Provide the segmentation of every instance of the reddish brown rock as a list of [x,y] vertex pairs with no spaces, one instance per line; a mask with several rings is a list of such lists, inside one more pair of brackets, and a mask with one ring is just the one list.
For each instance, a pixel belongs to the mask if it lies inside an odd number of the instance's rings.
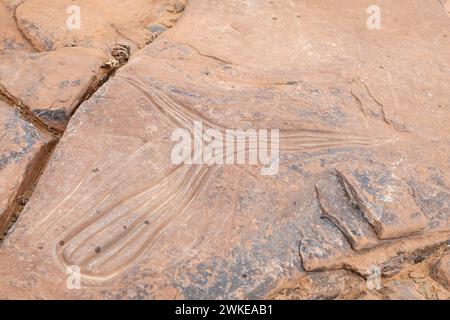
[[315,214],[311,217],[305,218],[305,225],[302,229],[301,240],[299,249],[299,253],[301,257],[303,267],[308,271],[331,269],[335,269],[340,267],[344,258],[352,251],[348,240],[335,224],[328,220],[323,218],[321,209],[316,201],[313,201],[312,208],[308,208],[308,211],[315,207]]
[[267,296],[268,299],[283,300],[301,300],[299,299],[316,300],[345,299],[354,299],[366,290],[366,283],[365,279],[347,270],[339,270],[337,271],[315,272],[309,273],[298,279],[288,281],[285,283],[281,283],[279,288],[277,288]]
[[444,1],[444,6],[446,11],[449,16],[450,16],[450,1],[446,0],[442,0]]
[[10,55],[2,60],[0,66],[0,92],[10,98],[14,103],[30,110],[32,114],[49,127],[62,131],[65,127],[73,112],[91,93],[95,91],[102,82],[107,79],[110,70],[101,66],[108,61],[108,57],[98,51],[80,48],[63,48],[57,51],[19,55]]
[[18,24],[22,32],[28,37],[35,48],[40,51],[46,51],[58,49],[67,46],[76,46],[101,49],[108,53],[116,43],[126,43],[136,49],[144,47],[150,36],[147,26],[156,23],[163,23],[171,27],[180,15],[173,8],[173,4],[184,1],[158,0],[128,0],[119,2],[114,0],[98,1],[82,0],[75,3],[70,0],[28,0],[18,6],[17,11]]
[[381,166],[365,165],[351,165],[340,168],[338,170],[348,197],[353,204],[358,207],[376,231],[380,239],[388,239],[397,238],[420,231],[426,227],[428,222],[426,218],[416,204],[409,186],[401,177]]
[[358,250],[370,248],[376,246],[379,242],[373,229],[360,211],[350,203],[348,196],[345,192],[343,187],[339,181],[339,177],[331,173],[328,177],[320,181],[316,184],[316,188],[321,208],[325,216],[327,217],[344,233],[354,249]]
[[[77,110],[18,223],[0,251],[0,297],[44,297],[140,299],[173,298],[262,298],[279,288],[280,281],[298,279],[311,270],[347,268],[364,275],[372,265],[394,269],[442,245],[450,236],[446,202],[450,194],[445,181],[449,170],[448,119],[450,48],[442,30],[447,30],[450,22],[437,1],[412,1],[408,8],[398,1],[378,1],[383,10],[383,28],[375,31],[366,28],[368,2],[348,0],[335,4],[314,1],[290,2],[251,2],[191,0],[175,27],[138,53],[99,90]],[[315,188],[325,175],[343,165],[349,170],[368,170],[378,165],[401,177],[401,208],[422,215],[419,223],[413,223],[399,211],[388,212],[409,223],[388,230],[378,229],[380,237],[400,237],[364,250],[354,250],[349,241],[352,224],[342,212],[334,213],[335,223],[324,217]],[[223,133],[227,128],[280,129],[280,160],[275,175],[261,175],[261,165],[203,165],[175,164],[171,159],[174,130],[182,128],[192,135],[194,121],[202,121],[205,128],[214,128]],[[81,288],[70,290],[66,282],[74,265],[81,271]],[[330,192],[342,192],[340,181],[331,181]],[[355,183],[353,187],[360,195],[368,191]],[[374,198],[364,200],[367,205],[379,205]],[[38,29],[43,34],[52,28],[39,25]],[[427,212],[423,208],[428,200],[432,205]],[[31,10],[23,6],[22,17]],[[378,172],[368,175],[378,181]],[[427,169],[416,175],[424,163]]]
[[437,262],[432,271],[432,275],[434,279],[449,291],[450,291],[450,253],[448,253],[445,255]]
[[0,2],[0,55],[17,52],[28,52],[32,50],[21,34],[15,22],[14,17],[14,9],[10,7],[7,7],[8,2],[6,3]]
[[426,300],[426,296],[419,291],[416,284],[410,281],[395,281],[391,283],[386,287],[382,291],[382,298],[389,300]]
[[21,118],[20,114],[13,108],[0,101],[0,126],[1,130],[0,141],[0,234],[3,234],[5,229],[20,203],[23,199],[19,199],[20,196],[24,195],[38,173],[49,150],[52,140],[50,136],[40,131],[30,123]]
[[26,0],[1,0],[0,2],[2,2],[9,10],[14,11],[14,10],[17,6],[25,1]]

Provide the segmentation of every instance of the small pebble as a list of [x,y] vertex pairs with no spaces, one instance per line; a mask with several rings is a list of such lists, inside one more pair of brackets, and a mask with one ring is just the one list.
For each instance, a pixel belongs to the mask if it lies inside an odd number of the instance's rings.
[[180,12],[184,11],[185,7],[185,4],[184,3],[180,1],[176,1],[174,5],[175,9],[176,14],[177,13],[181,13]]
[[164,26],[159,24],[151,24],[147,26],[147,28],[150,32],[155,33],[161,33],[167,30],[168,29]]

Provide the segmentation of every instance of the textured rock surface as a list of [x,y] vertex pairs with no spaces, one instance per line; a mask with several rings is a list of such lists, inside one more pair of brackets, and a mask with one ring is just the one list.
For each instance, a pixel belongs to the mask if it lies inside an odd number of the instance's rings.
[[21,34],[15,22],[14,15],[14,10],[12,4],[2,1],[0,3],[0,56],[4,54],[25,51],[25,52],[33,50],[31,48]]
[[370,290],[366,287],[359,296],[358,299],[368,299],[413,300],[448,300],[450,297],[450,293],[446,287],[436,279],[436,266],[438,262],[444,260],[446,249],[445,247],[440,250],[438,250],[431,256],[427,258],[417,259],[409,266],[393,277],[380,279],[380,288],[373,288]]
[[376,246],[378,242],[377,236],[366,220],[363,215],[355,206],[350,203],[348,195],[346,194],[342,185],[338,180],[339,179],[335,174],[330,174],[328,178],[319,181],[316,185],[317,194],[323,214],[327,217],[345,234],[353,248],[353,249],[358,250],[370,248]]
[[433,269],[433,278],[448,290],[449,288],[450,290],[450,252],[449,252],[439,260],[436,264]]
[[[20,30],[25,34],[35,48],[40,51],[54,50],[69,45],[102,49],[109,52],[117,42],[124,42],[136,49],[145,45],[150,33],[146,28],[151,23],[163,23],[168,26],[172,26],[180,14],[174,11],[168,13],[167,8],[173,6],[174,1],[166,0],[132,0],[120,1],[108,0],[100,1],[82,0],[75,3],[70,0],[27,0],[17,7],[17,19]],[[183,2],[178,0],[174,2]],[[67,26],[72,23],[71,27]]]
[[[378,266],[383,277],[390,277],[437,252],[450,238],[449,126],[450,114],[450,46],[448,39],[450,20],[438,1],[379,1],[383,14],[383,28],[377,31],[366,29],[368,1],[344,0],[337,5],[331,1],[190,1],[176,25],[134,55],[107,83],[77,109],[22,215],[0,249],[0,297],[79,298],[234,298],[291,297],[307,298],[338,298],[353,297],[345,288],[349,282],[357,296],[372,265]],[[172,134],[176,128],[186,128],[192,135],[194,120],[222,132],[228,128],[280,129],[280,159],[278,172],[271,176],[260,175],[261,165],[176,165],[171,162]],[[45,0],[28,0],[18,7],[19,25],[38,50],[61,48],[67,40],[82,46],[104,49],[120,37],[108,25],[92,26],[105,31],[104,38],[90,37],[85,29],[76,40],[63,31],[65,20],[52,13],[48,20],[35,8]],[[138,29],[159,19],[151,15],[160,5],[144,10],[139,1],[126,1],[128,14],[121,17],[125,29],[138,37]],[[381,298],[415,297],[416,286],[397,280]],[[82,274],[81,290],[67,290],[67,267],[78,266]],[[56,8],[65,9],[66,1],[57,2]],[[131,15],[137,7],[143,19]],[[100,11],[91,0],[92,12]],[[51,20],[60,21],[56,30]]]
[[357,298],[366,291],[366,281],[361,277],[347,270],[341,270],[337,271],[313,272],[288,283],[281,283],[279,288],[275,289],[273,293],[270,294],[266,297],[270,299],[285,300],[311,299],[320,300]]
[[47,126],[63,131],[72,113],[85,98],[90,93],[94,92],[101,82],[105,80],[109,71],[101,66],[109,60],[107,56],[97,51],[79,48],[63,48],[57,51],[19,55],[9,55],[0,62],[0,93],[4,94],[17,104],[29,110]]
[[339,168],[338,170],[348,197],[353,205],[359,208],[367,221],[371,224],[377,233],[379,238],[384,239],[398,238],[422,230],[427,224],[427,220],[416,204],[409,186],[405,180],[383,167],[379,167],[373,168],[372,165],[364,164],[364,168],[358,168],[358,165],[346,165],[346,168]]
[[36,172],[39,172],[52,139],[49,135],[42,132],[37,129],[31,124],[22,119],[19,113],[13,108],[0,101],[0,176],[0,234],[2,234],[23,199],[19,199],[20,196],[25,195],[28,187],[36,176]]

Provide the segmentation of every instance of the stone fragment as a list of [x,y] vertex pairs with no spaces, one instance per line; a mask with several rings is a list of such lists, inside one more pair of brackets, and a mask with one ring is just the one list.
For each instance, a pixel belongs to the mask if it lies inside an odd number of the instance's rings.
[[377,234],[380,239],[389,239],[402,237],[419,231],[423,229],[427,226],[427,219],[418,207],[412,196],[410,188],[405,181],[384,167],[368,166],[347,166],[338,168],[339,175],[341,176],[345,189],[353,204],[357,206],[363,213],[365,217],[374,228]]
[[147,26],[149,33],[147,40],[146,39],[147,44],[150,44],[151,43],[159,37],[163,32],[167,30],[167,28],[165,25],[159,24],[151,24]]
[[417,166],[408,179],[408,183],[411,187],[415,196],[415,200],[421,210],[426,216],[429,221],[428,226],[431,229],[446,229],[450,220],[450,181],[447,173],[435,165],[427,165],[421,164]]
[[446,254],[434,265],[434,266],[431,274],[434,280],[436,281],[449,291],[450,291],[450,252]]
[[10,220],[15,213],[21,201],[20,197],[25,195],[34,179],[37,175],[50,149],[53,139],[47,134],[39,130],[34,126],[23,119],[17,110],[7,105],[0,100],[0,235],[4,232]]
[[343,233],[347,238],[354,249],[358,250],[370,248],[375,246],[380,243],[374,231],[371,226],[363,216],[362,212],[351,204],[349,199],[344,190],[338,177],[333,174],[329,174],[328,176],[316,184],[316,188],[320,205],[325,216],[329,218]]
[[309,222],[307,227],[303,229],[302,238],[300,244],[300,254],[304,268],[308,271],[330,269],[341,266],[343,258],[351,252],[351,248],[346,238],[336,226],[330,220],[321,217],[320,208],[317,208],[318,211],[316,216]]
[[185,9],[185,5],[184,1],[180,0],[175,0],[174,5],[176,14],[177,13],[181,13]]
[[159,24],[151,24],[147,26],[147,28],[150,32],[155,33],[159,33],[159,34],[167,30],[168,29],[164,26]]
[[73,112],[108,76],[108,70],[100,67],[108,58],[100,52],[91,49],[75,48],[63,48],[57,51],[19,55],[11,55],[1,61],[0,66],[0,92],[10,98],[13,102],[26,108],[36,117],[49,127],[62,131],[65,127]]

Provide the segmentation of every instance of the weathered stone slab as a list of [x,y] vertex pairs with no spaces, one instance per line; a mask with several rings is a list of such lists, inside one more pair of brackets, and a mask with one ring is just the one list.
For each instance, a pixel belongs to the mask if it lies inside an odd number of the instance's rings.
[[432,270],[432,276],[435,281],[436,281],[449,291],[450,291],[450,252],[448,252],[435,264]]
[[17,26],[13,17],[14,13],[13,9],[8,8],[3,2],[0,2],[0,56],[4,54],[10,54],[20,52],[30,52],[31,48],[21,34]]
[[[314,188],[324,173],[340,164],[358,163],[369,170],[375,161],[398,166],[406,175],[425,159],[448,172],[448,95],[449,45],[444,33],[450,22],[437,1],[413,1],[406,7],[400,1],[382,0],[383,28],[374,32],[366,28],[368,2],[348,0],[339,3],[308,1],[209,1],[191,0],[176,26],[138,53],[95,94],[77,110],[41,179],[31,200],[0,252],[0,297],[46,297],[138,299],[151,298],[262,298],[275,289],[281,280],[303,277],[305,269],[350,268],[363,274],[372,264],[381,265],[393,257],[408,257],[413,251],[448,239],[448,231],[427,229],[425,234],[415,233],[372,249],[355,251],[340,230],[322,215]],[[201,120],[207,128],[280,129],[280,170],[274,176],[260,176],[260,165],[176,165],[171,161],[172,133],[180,127],[191,132],[193,122]],[[81,269],[81,290],[69,290],[67,268],[75,265]],[[412,35],[405,50],[404,34]]]
[[433,164],[425,165],[420,163],[415,169],[408,179],[408,183],[411,187],[414,193],[416,202],[429,221],[428,225],[428,229],[435,230],[448,230],[450,227],[450,181],[447,173],[435,165]]
[[381,166],[366,166],[348,166],[338,168],[339,175],[341,176],[345,189],[353,204],[357,206],[363,213],[365,217],[374,228],[377,234],[380,239],[389,239],[402,237],[419,231],[423,229],[427,226],[428,221],[416,204],[413,198],[411,190],[406,181],[396,175],[391,171]]
[[289,282],[285,283],[268,295],[267,299],[284,300],[320,300],[343,299],[354,299],[360,295],[365,290],[367,285],[365,279],[352,272],[345,270],[338,270],[336,271],[314,272],[308,273],[299,279],[295,279]]
[[[135,50],[144,46],[152,36],[146,26],[154,24],[164,24],[171,27],[179,16],[184,6],[180,5],[185,2],[181,0],[174,1],[168,0],[129,0],[117,2],[113,0],[95,1],[85,0],[74,2],[70,0],[29,0],[19,5],[17,9],[17,16],[18,24],[23,33],[27,35],[34,47],[40,51],[54,50],[66,46],[76,46],[101,49],[108,53],[118,42],[128,44]],[[178,12],[173,4],[177,4]]]
[[358,250],[370,248],[379,244],[379,241],[374,231],[369,223],[363,216],[362,212],[352,205],[337,176],[333,174],[329,174],[328,176],[316,184],[316,188],[320,205],[325,216],[326,216],[342,231],[352,245],[353,249]]
[[302,237],[299,250],[304,268],[308,271],[330,269],[342,267],[342,262],[345,257],[350,254],[352,250],[347,239],[341,231],[332,222],[327,219],[324,219],[321,215],[320,209],[317,204],[317,211],[314,218],[310,220],[306,227],[302,229]]
[[41,53],[35,53],[20,55],[10,55],[0,61],[0,92],[7,96],[15,103],[28,109],[47,126],[62,131],[66,125],[76,107],[90,94],[107,78],[109,70],[101,66],[109,59],[106,55],[94,50],[79,48],[63,48],[56,51]]
[[383,299],[392,300],[426,300],[426,296],[419,291],[417,284],[411,281],[395,281],[388,284],[388,286],[382,290],[382,295]]
[[31,124],[22,119],[19,113],[13,108],[0,101],[0,204],[0,233],[2,234],[10,219],[14,215],[20,201],[19,197],[23,195],[36,176],[49,150],[52,139],[49,135],[42,132],[37,129]]

